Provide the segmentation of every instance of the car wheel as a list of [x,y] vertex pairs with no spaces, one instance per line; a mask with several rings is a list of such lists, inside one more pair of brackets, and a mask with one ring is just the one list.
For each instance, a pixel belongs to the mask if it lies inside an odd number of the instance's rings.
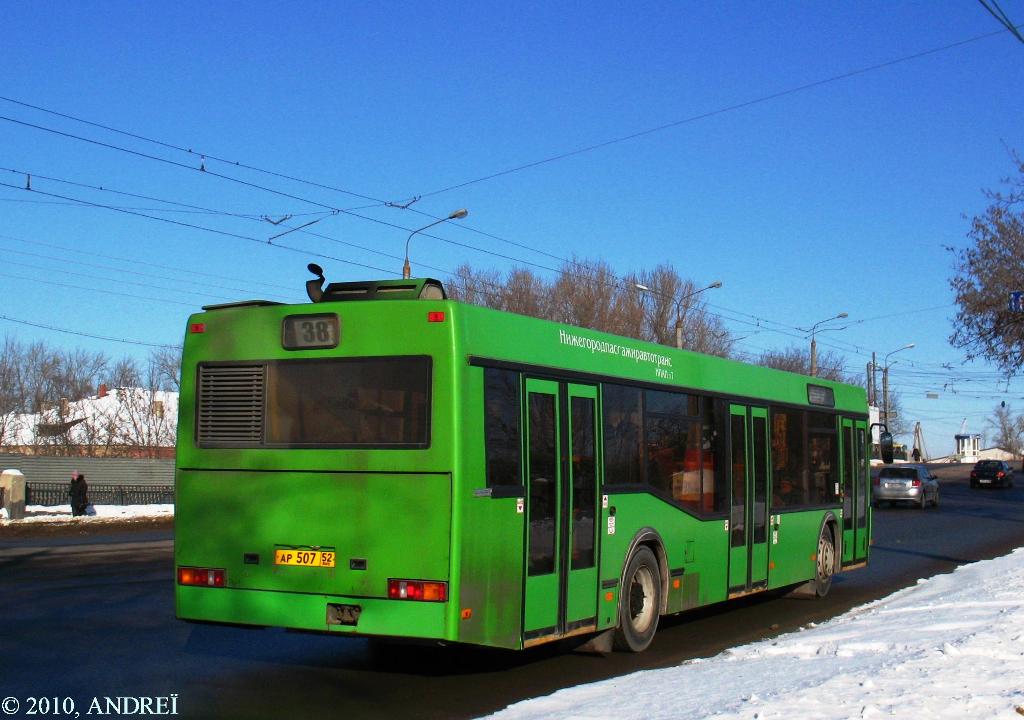
[[825,525],[822,529],[819,537],[816,561],[816,571],[814,583],[815,594],[819,597],[825,597],[830,589],[835,568],[835,543],[830,525]]
[[924,510],[927,506],[927,496],[925,492],[922,492],[920,499],[916,507],[920,510]]
[[977,489],[978,485],[975,481],[972,480],[970,483],[970,488],[973,489]]
[[659,565],[652,551],[645,546],[641,546],[633,555],[628,565],[619,599],[619,622],[615,632],[614,645],[616,649],[634,652],[640,652],[646,649],[652,641],[657,628],[660,612],[662,588]]
[[940,492],[936,491],[933,502],[933,507],[938,508],[939,506],[939,493]]

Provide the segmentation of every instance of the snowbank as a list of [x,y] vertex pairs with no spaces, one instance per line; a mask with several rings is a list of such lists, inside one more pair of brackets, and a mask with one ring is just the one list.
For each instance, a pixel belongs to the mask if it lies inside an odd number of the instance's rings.
[[174,516],[174,504],[124,505],[89,505],[86,516],[74,517],[69,504],[55,506],[27,505],[25,516],[22,520],[8,520],[6,510],[0,508],[0,526],[9,525],[20,525],[28,523],[69,522],[100,522],[114,520],[134,520],[151,518],[170,517]]
[[673,668],[642,672],[597,683],[565,689],[546,697],[520,702],[489,717],[503,720],[570,719],[655,719],[703,718],[757,720],[800,717],[825,720],[855,718],[1018,718],[1024,714],[1024,548],[1007,556],[965,566],[851,611],[824,624],[734,649],[715,657],[692,661]]

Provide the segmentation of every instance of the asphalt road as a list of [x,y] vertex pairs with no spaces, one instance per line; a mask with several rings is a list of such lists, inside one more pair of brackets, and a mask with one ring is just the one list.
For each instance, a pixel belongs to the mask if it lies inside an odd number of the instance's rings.
[[840,575],[824,601],[765,595],[664,620],[652,648],[642,655],[614,654],[605,657],[570,652],[564,647],[547,647],[521,653],[473,649],[391,645],[317,635],[179,623],[173,616],[171,533],[165,529],[83,537],[0,538],[0,697],[19,699],[21,715],[26,714],[30,697],[72,698],[83,717],[94,697],[172,697],[180,716],[258,718],[303,717],[380,718],[469,718],[564,687],[641,670],[668,666],[819,621],[963,563],[998,556],[1024,544],[1024,477],[1010,490],[969,490],[964,467],[946,467],[936,470],[943,479],[939,509],[888,508],[875,511],[875,541],[870,568]]

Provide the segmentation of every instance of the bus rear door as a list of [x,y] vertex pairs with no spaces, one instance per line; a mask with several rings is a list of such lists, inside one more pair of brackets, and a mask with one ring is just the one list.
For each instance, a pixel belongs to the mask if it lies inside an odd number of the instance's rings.
[[598,474],[597,453],[597,387],[546,380],[526,379],[526,431],[527,509],[526,568],[523,639],[526,646],[562,635],[596,629],[598,587],[596,532]]

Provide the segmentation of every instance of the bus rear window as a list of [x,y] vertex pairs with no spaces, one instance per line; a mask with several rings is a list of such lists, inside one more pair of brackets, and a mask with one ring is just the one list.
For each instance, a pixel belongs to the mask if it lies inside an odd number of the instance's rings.
[[412,448],[429,446],[431,363],[430,357],[341,358],[276,361],[259,363],[199,365],[197,420],[197,443],[202,447],[324,447],[347,448]]
[[267,376],[266,443],[270,445],[309,445],[383,447],[390,446],[425,446],[429,443],[428,420],[430,377],[430,359],[425,357],[397,357],[389,358],[334,359],[322,361],[291,361],[274,363],[269,366]]

